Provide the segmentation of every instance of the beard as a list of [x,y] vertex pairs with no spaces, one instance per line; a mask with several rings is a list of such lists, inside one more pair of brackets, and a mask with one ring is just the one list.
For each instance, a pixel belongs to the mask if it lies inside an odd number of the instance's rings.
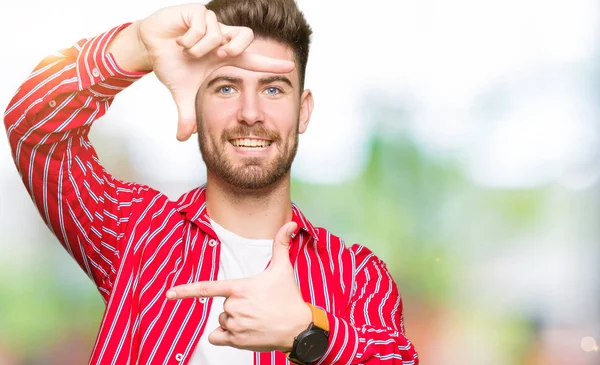
[[[265,129],[261,123],[256,123],[252,126],[245,124],[240,124],[223,132],[219,140],[216,140],[204,132],[202,120],[198,120],[198,139],[201,153],[207,169],[232,186],[241,189],[262,189],[276,182],[289,171],[296,154],[298,145],[298,131],[299,121],[297,121],[294,136],[290,139],[282,140],[281,136],[276,132]],[[234,166],[232,159],[227,157],[226,149],[231,139],[249,135],[266,138],[272,141],[271,148],[275,147],[277,152],[276,156],[272,161],[268,161],[263,157],[242,157],[240,166]]]

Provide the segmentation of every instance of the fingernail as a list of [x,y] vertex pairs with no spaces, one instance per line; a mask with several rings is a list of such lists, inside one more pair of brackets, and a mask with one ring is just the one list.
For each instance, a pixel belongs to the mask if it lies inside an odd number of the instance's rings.
[[174,290],[171,290],[167,291],[166,295],[167,299],[174,299],[176,296],[176,292]]
[[293,224],[289,226],[286,233],[287,233],[288,236],[291,236],[293,233],[296,227],[296,226],[297,225]]
[[220,48],[217,52],[218,56],[223,58],[227,56],[227,52],[225,50],[221,49]]

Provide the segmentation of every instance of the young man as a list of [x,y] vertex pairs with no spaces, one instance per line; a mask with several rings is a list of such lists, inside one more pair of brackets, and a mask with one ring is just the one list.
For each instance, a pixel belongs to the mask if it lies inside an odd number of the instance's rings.
[[[358,245],[346,248],[342,240],[311,224],[290,201],[290,168],[297,149],[298,135],[306,130],[313,106],[312,93],[303,87],[311,30],[293,0],[215,0],[205,6],[192,4],[162,9],[143,20],[120,26],[46,58],[23,84],[5,112],[5,124],[16,164],[24,183],[47,225],[96,284],[107,305],[90,364],[286,364],[288,359],[296,363],[341,364],[418,364],[417,353],[404,334],[401,297],[384,263],[366,248]],[[151,70],[170,91],[179,110],[178,138],[183,141],[196,132],[207,169],[207,183],[174,201],[146,186],[116,180],[102,168],[87,137],[91,124],[106,112],[117,93]]]

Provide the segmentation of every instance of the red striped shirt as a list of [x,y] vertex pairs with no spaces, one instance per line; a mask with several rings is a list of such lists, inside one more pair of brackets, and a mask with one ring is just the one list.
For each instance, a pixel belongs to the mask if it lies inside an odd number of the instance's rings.
[[[187,363],[204,328],[212,300],[194,299],[166,301],[165,291],[173,286],[199,281],[216,280],[220,249],[219,241],[209,222],[206,210],[204,186],[194,189],[175,201],[146,186],[117,180],[103,169],[88,138],[88,132],[93,122],[105,114],[116,94],[144,75],[125,72],[116,65],[112,56],[106,53],[106,45],[125,24],[91,39],[81,40],[71,47],[44,59],[22,85],[5,112],[5,125],[17,168],[27,189],[45,222],[68,252],[95,283],[107,306],[89,364],[170,364]],[[365,247],[357,245],[347,248],[341,239],[320,228],[313,227],[297,207],[293,205],[293,220],[299,224],[290,245],[290,259],[294,266],[297,282],[304,299],[327,311],[330,327],[330,344],[319,364],[418,364],[417,352],[404,334],[401,297],[384,263]],[[254,364],[288,364],[284,353],[255,353]]]

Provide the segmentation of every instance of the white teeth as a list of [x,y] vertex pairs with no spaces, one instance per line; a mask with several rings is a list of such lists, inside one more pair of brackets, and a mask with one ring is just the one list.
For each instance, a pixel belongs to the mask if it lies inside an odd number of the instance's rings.
[[267,147],[273,142],[260,139],[236,139],[231,141],[232,144],[236,147],[247,147],[252,149],[263,148]]

